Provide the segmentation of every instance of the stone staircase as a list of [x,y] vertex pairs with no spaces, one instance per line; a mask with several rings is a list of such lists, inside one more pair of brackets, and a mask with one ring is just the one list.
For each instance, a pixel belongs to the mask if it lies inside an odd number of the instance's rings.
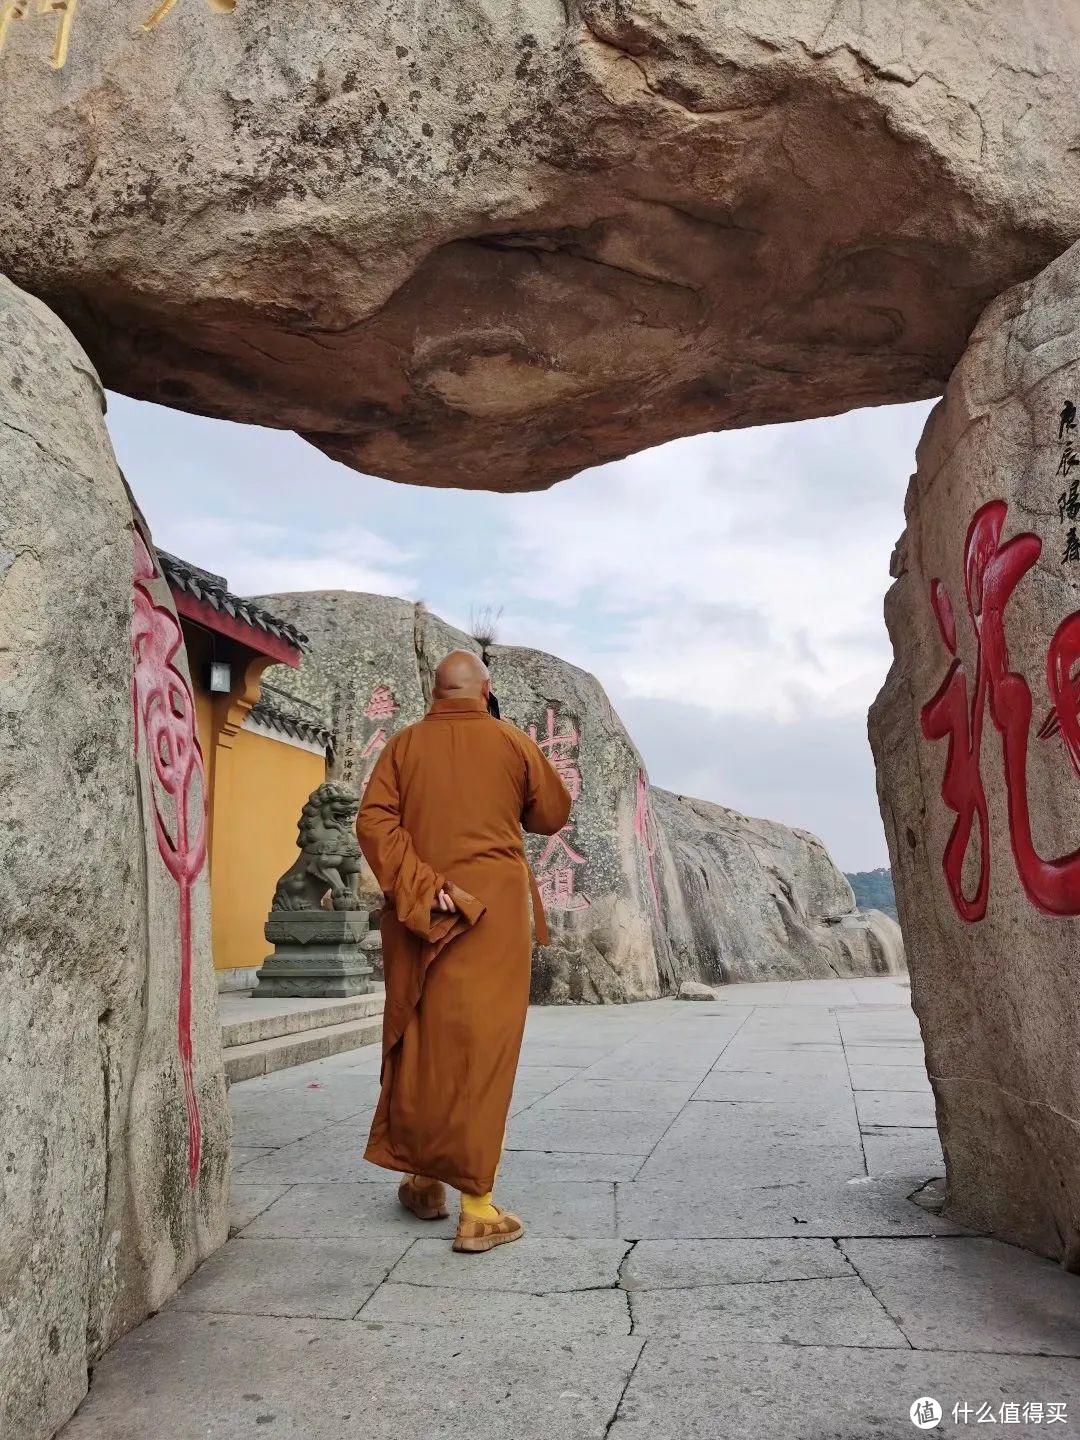
[[375,993],[347,999],[253,999],[248,992],[225,993],[218,996],[226,1074],[229,1083],[236,1083],[380,1041],[385,996],[381,985]]

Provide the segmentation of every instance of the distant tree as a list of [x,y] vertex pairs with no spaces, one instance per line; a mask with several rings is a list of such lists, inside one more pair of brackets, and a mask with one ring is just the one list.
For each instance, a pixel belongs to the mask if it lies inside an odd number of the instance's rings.
[[877,909],[897,919],[894,887],[891,872],[888,867],[880,867],[874,870],[845,874],[854,892],[857,905],[862,909]]

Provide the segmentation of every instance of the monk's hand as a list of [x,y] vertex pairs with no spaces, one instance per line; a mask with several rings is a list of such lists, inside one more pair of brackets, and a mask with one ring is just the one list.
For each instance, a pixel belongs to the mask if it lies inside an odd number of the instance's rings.
[[437,896],[438,907],[444,912],[453,913],[457,912],[457,907],[449,892],[445,889],[440,889]]

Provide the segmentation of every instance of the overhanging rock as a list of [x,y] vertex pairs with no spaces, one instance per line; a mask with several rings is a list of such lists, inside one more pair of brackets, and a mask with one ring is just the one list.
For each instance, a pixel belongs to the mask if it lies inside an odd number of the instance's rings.
[[154,0],[117,0],[60,12],[10,20],[0,61],[0,266],[66,318],[111,387],[203,414],[296,429],[345,464],[403,481],[507,490],[544,487],[582,468],[686,433],[801,418],[940,392],[983,305],[1080,238],[1080,156],[1073,119],[1080,82],[1080,6],[1060,4],[1033,11],[1010,0],[793,0],[532,0],[421,7],[392,0],[278,6],[181,0],[147,31]]

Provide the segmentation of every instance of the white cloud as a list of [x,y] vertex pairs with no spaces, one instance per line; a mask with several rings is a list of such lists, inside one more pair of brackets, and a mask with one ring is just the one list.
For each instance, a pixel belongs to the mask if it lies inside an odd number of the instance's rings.
[[849,866],[880,863],[884,850],[865,738],[865,714],[886,673],[891,655],[882,617],[890,550],[902,527],[904,490],[927,407],[918,405],[857,412],[834,419],[685,439],[582,474],[544,493],[507,496],[400,486],[344,470],[290,434],[212,421],[114,397],[109,419],[121,462],[161,545],[226,576],[240,594],[342,587],[418,598],[463,629],[474,605],[503,605],[499,640],[548,650],[598,675],[626,720],[657,780],[722,803],[818,829]]
[[825,421],[683,440],[582,475],[547,495],[532,497],[510,517],[509,568],[519,610],[525,603],[558,614],[588,605],[596,611],[592,631],[608,630],[601,650],[612,670],[609,680],[634,695],[659,699],[683,696],[718,712],[793,721],[809,706],[817,715],[863,715],[888,666],[889,648],[881,614],[890,548],[902,525],[902,498],[924,407],[903,407]]
[[412,553],[370,530],[356,525],[330,530],[313,529],[299,533],[282,525],[246,519],[236,520],[218,515],[171,522],[157,537],[163,549],[172,549],[184,559],[226,577],[232,591],[246,595],[302,590],[341,589],[412,595],[418,584]]

